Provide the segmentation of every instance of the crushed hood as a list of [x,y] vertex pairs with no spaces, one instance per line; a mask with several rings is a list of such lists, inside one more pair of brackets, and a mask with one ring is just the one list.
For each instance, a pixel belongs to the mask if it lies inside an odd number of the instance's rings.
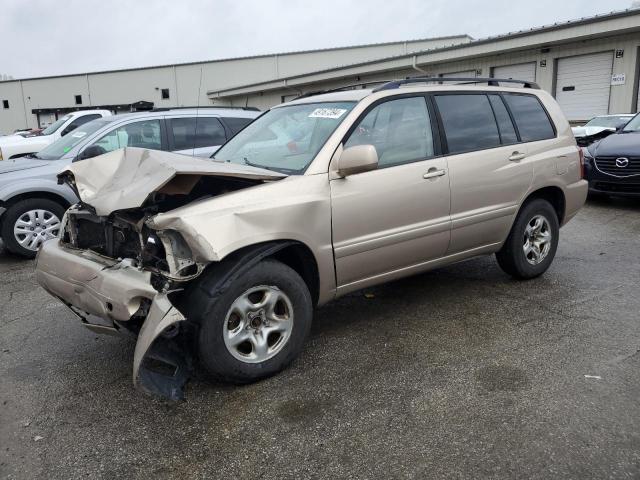
[[105,216],[116,210],[140,207],[152,192],[172,194],[188,194],[202,176],[232,177],[266,181],[284,178],[285,174],[245,165],[226,163],[167,152],[128,147],[89,159],[73,163],[65,168],[58,176],[68,182],[70,177],[82,202],[93,207],[98,215]]

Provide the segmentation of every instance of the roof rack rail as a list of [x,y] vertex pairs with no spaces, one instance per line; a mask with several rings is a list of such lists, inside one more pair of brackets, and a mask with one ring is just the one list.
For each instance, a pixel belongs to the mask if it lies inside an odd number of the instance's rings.
[[214,106],[208,105],[210,106],[192,106],[170,107],[162,107],[154,108],[150,111],[156,112],[169,111],[173,110],[194,109],[230,109],[234,110],[255,111],[261,111],[256,107],[251,107],[229,106]]
[[322,90],[313,91],[305,93],[295,98],[294,100],[300,99],[322,94],[343,91],[351,89],[355,89],[357,87],[366,87],[370,85],[380,84],[381,83],[385,84],[393,82],[391,80],[377,80],[379,81],[361,82],[363,83],[352,84],[332,89]]
[[509,83],[520,84],[524,86],[524,88],[540,89],[537,83],[530,81],[511,79],[504,79],[485,77],[471,77],[467,78],[445,77],[413,77],[401,80],[394,80],[374,89],[373,92],[396,89],[403,85],[414,83],[443,82],[456,82],[459,84],[467,84],[486,83],[490,86],[499,86],[499,83]]

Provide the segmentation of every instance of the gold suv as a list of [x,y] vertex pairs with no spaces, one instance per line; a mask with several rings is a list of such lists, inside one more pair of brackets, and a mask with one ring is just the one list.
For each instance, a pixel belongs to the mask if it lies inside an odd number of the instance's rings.
[[37,280],[49,292],[68,306],[90,330],[108,333],[131,332],[137,336],[133,370],[134,383],[146,391],[175,399],[183,397],[183,386],[197,363],[214,379],[235,383],[248,383],[279,372],[299,354],[310,328],[314,307],[352,291],[481,255],[495,254],[501,269],[517,279],[531,279],[545,272],[553,260],[559,240],[559,229],[577,213],[588,195],[582,159],[568,123],[554,99],[532,83],[489,79],[450,80],[421,78],[390,82],[373,89],[352,89],[312,95],[272,108],[236,135],[209,160],[129,147],[70,165],[59,177],[73,187],[81,201],[66,212],[58,238],[43,243],[37,258]]

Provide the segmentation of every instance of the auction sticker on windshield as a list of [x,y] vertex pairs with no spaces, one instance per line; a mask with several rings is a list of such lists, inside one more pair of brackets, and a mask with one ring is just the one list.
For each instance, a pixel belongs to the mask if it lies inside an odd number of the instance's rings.
[[336,119],[341,117],[347,111],[346,109],[332,108],[317,108],[307,117],[312,118],[325,118]]
[[81,132],[75,132],[71,134],[72,137],[77,138],[84,138],[82,137],[86,136],[86,132],[85,132],[79,131]]

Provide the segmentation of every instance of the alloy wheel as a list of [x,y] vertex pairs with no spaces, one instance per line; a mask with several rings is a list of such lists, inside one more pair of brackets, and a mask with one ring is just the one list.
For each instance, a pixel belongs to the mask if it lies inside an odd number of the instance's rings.
[[260,363],[270,359],[280,352],[291,336],[294,319],[293,306],[288,296],[276,286],[256,286],[242,293],[232,304],[227,313],[223,327],[224,342],[229,352],[235,358],[246,363]]

